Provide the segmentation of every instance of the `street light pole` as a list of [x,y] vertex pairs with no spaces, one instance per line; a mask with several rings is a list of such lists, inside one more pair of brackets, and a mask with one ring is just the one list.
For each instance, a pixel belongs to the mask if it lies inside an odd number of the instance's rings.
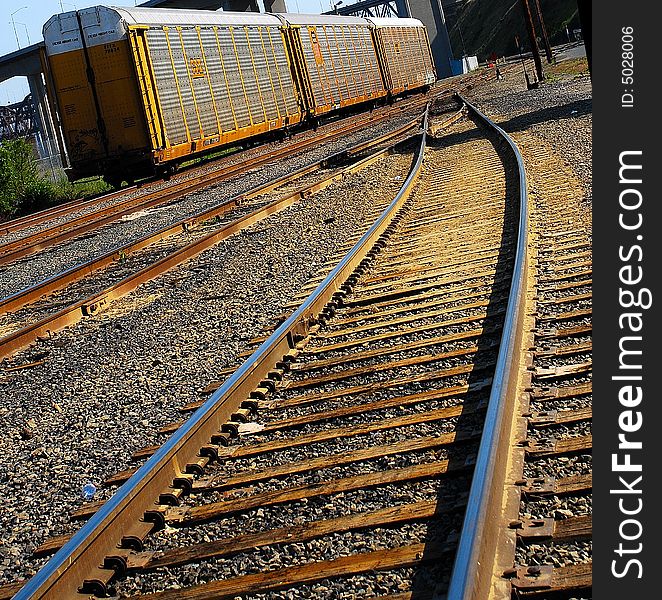
[[31,46],[31,41],[30,39],[28,27],[25,23],[17,22],[15,23],[18,25],[22,25],[25,29],[26,33],[26,38],[29,46],[30,44]]
[[20,11],[29,7],[25,6],[24,6],[11,13],[11,21],[15,35],[15,36],[17,43],[18,49],[21,49],[19,38],[16,29],[16,24],[14,20],[14,15]]

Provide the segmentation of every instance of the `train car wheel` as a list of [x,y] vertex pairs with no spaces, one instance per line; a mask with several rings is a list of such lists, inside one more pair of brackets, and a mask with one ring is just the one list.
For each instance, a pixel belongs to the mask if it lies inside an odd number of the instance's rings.
[[102,177],[106,183],[112,187],[118,189],[122,187],[123,179],[121,175],[112,173],[114,174],[106,174]]
[[172,163],[165,166],[160,169],[158,174],[164,181],[168,181],[177,173],[178,169],[178,164]]

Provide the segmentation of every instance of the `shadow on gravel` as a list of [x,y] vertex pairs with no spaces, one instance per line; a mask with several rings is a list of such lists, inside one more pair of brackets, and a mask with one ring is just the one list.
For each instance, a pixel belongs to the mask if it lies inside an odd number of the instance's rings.
[[564,119],[572,119],[592,114],[592,99],[584,99],[553,107],[538,110],[514,117],[506,121],[500,122],[499,126],[509,133],[524,130],[534,125],[550,121],[558,121]]
[[[553,107],[536,110],[510,119],[497,124],[508,133],[525,130],[534,125],[546,122],[577,118],[592,114],[592,99],[584,99]],[[449,135],[438,138],[429,138],[429,145],[433,147],[450,147],[457,144],[465,143],[483,137],[478,130],[474,129],[470,131]]]
[[[466,435],[471,438],[449,447],[449,474],[441,477],[437,499],[437,516],[429,522],[422,559],[414,572],[411,600],[429,600],[447,592],[455,558],[456,547],[461,532],[474,460],[478,450],[479,434],[483,426],[485,406],[480,410],[468,410],[458,418],[456,429],[457,435]],[[487,316],[482,325],[486,332],[476,341],[478,347],[474,362],[476,366],[466,381],[471,390],[460,398],[468,405],[489,400],[491,378],[494,373],[494,364],[501,336],[515,252],[514,244],[500,248],[495,267],[495,284],[488,300]],[[519,192],[515,159],[506,160],[506,209],[504,223],[501,233],[501,241],[512,240],[516,237],[519,214]],[[480,131],[474,130],[450,137],[451,143],[461,143],[480,136]],[[503,154],[500,138],[492,141],[498,153]],[[441,143],[448,145],[450,139],[444,139]]]

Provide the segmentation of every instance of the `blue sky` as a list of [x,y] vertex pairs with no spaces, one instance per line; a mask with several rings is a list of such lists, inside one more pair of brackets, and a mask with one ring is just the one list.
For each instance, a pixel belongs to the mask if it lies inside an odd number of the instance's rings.
[[[102,4],[121,6],[133,6],[145,0],[112,0],[106,3],[101,0],[71,0],[67,2],[59,0],[0,0],[0,55],[4,55],[24,47],[42,40],[42,26],[52,15],[60,12]],[[12,104],[21,100],[29,93],[26,78],[15,78],[0,84],[0,105]],[[318,13],[331,9],[330,0],[286,0],[288,10],[292,12]],[[15,25],[12,24],[12,12]]]

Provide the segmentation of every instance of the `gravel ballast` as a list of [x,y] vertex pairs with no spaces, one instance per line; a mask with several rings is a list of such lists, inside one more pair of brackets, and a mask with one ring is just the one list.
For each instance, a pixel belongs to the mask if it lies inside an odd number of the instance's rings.
[[0,445],[0,492],[5,500],[0,522],[4,534],[0,548],[0,583],[31,575],[42,562],[29,559],[30,552],[47,537],[72,531],[67,512],[83,504],[83,486],[89,482],[98,487],[105,478],[130,466],[131,452],[162,439],[156,433],[161,426],[181,418],[178,408],[199,398],[197,391],[217,378],[217,371],[233,362],[249,340],[282,311],[282,307],[338,248],[370,225],[369,217],[397,191],[409,168],[412,156],[398,153],[306,199],[214,247],[188,263],[144,285],[135,292],[113,304],[108,312],[81,322],[22,353],[20,363],[44,355],[46,364],[5,375],[0,384],[0,414],[5,434]]
[[25,288],[36,284],[67,269],[88,261],[113,249],[142,238],[146,235],[229,200],[268,182],[327,157],[394,130],[411,120],[416,115],[406,115],[384,123],[374,125],[306,152],[242,174],[228,181],[185,196],[175,201],[146,210],[137,209],[132,213],[74,240],[52,247],[3,267],[0,282],[0,297],[4,298]]
[[[0,412],[11,434],[0,445],[0,489],[12,514],[1,513],[0,526],[11,533],[0,550],[0,582],[30,575],[42,562],[28,559],[28,552],[47,536],[72,531],[65,514],[82,503],[82,486],[89,481],[98,486],[103,478],[129,466],[130,451],[162,441],[155,433],[161,425],[181,419],[178,407],[201,398],[197,392],[216,377],[219,369],[238,362],[236,357],[309,278],[318,274],[320,265],[363,228],[378,203],[389,199],[410,163],[404,156],[394,156],[378,166],[379,177],[367,170],[215,247],[187,265],[145,285],[99,317],[81,323],[24,353],[22,363],[43,356],[45,365],[11,374],[1,387],[16,393]],[[117,584],[120,594],[192,585],[218,578],[273,569],[365,551],[456,537],[461,527],[461,510],[442,526],[421,522],[393,527],[334,534],[309,542],[258,549],[233,558],[204,561],[152,575],[139,574]],[[439,481],[391,486],[250,511],[241,516],[249,530],[295,525],[311,518],[327,519],[395,503],[450,497],[464,487],[463,477],[445,477]],[[351,598],[404,592],[415,582],[425,580],[425,588],[443,592],[449,568],[430,574],[426,566],[317,583],[290,590],[250,596],[256,598]],[[517,104],[518,90],[511,90],[507,107],[492,95],[505,91],[496,84],[472,90],[480,107],[492,114],[503,114],[515,128],[531,117],[530,132],[558,144],[569,132],[530,114],[540,107],[582,102],[582,90],[565,93],[560,82],[540,87],[544,97],[529,96],[529,103]],[[343,476],[452,458],[464,463],[475,449],[470,444],[461,450],[438,449],[351,464],[289,479],[287,485],[312,481],[319,483]],[[148,540],[148,548],[156,550],[231,536],[234,531],[233,519],[222,519],[199,528],[167,528]],[[529,465],[526,476],[590,473],[590,455],[541,459]],[[225,472],[260,469],[317,456],[317,446],[234,462]],[[590,544],[575,544],[551,554],[544,548],[519,549],[518,561],[563,563],[590,556]],[[453,430],[455,420],[396,431],[386,431],[373,438],[380,443]],[[591,509],[585,503],[571,501],[561,505],[543,502],[523,508],[533,514],[562,510],[582,514]],[[318,451],[350,452],[366,446],[371,437],[326,442]],[[309,407],[293,407],[276,411],[278,418],[346,405],[344,398]],[[378,391],[371,400],[430,389],[429,382]],[[581,425],[554,429],[558,437],[584,435],[589,426]],[[346,384],[388,380],[396,374],[377,372]],[[411,412],[454,404],[451,398],[406,409]],[[277,478],[256,484],[255,492],[280,488]],[[586,174],[580,159],[568,158],[575,172]],[[402,408],[379,412],[386,417],[405,414]],[[53,481],[58,490],[44,489],[43,481]],[[448,385],[462,383],[463,377],[449,378]],[[284,390],[284,399],[299,395]],[[209,492],[206,502],[221,497]],[[535,127],[555,132],[534,132]],[[190,497],[183,504],[201,501]],[[95,499],[109,494],[100,490]],[[437,366],[455,364],[453,359]],[[322,427],[340,426],[338,421]]]
[[[540,219],[538,247],[544,250],[539,253],[536,328],[539,333],[552,332],[557,328],[591,324],[590,316],[552,320],[569,311],[591,310],[592,300],[571,297],[590,293],[591,251],[590,247],[592,182],[591,154],[592,92],[589,74],[552,77],[537,89],[527,91],[520,68],[511,67],[503,81],[490,83],[469,93],[470,99],[496,120],[505,130],[513,135],[523,152],[534,220]],[[561,357],[540,355],[534,358],[534,391],[580,385],[591,382],[591,351]],[[518,543],[514,559],[514,565],[551,565],[558,567],[590,562],[592,552],[592,541],[561,542],[550,540],[531,544]],[[558,520],[591,515],[590,491],[574,494],[540,497],[523,495],[518,518],[553,518]],[[559,479],[590,475],[592,471],[591,448],[584,451],[526,460],[523,473],[524,478],[549,477]],[[529,425],[528,440],[542,444],[548,439],[560,441],[583,437],[590,441],[591,423],[590,419],[575,423],[535,429]],[[558,399],[551,396],[545,400],[531,402],[530,411],[572,410],[589,408],[592,404],[591,394],[585,394]],[[591,335],[546,340],[540,336],[537,346],[570,347],[574,344],[591,342]],[[551,368],[590,366],[576,375],[556,375]],[[559,277],[575,273],[575,277],[564,278],[561,283],[576,286],[561,290],[554,289],[560,282]],[[564,298],[572,298],[569,302],[559,302]]]

